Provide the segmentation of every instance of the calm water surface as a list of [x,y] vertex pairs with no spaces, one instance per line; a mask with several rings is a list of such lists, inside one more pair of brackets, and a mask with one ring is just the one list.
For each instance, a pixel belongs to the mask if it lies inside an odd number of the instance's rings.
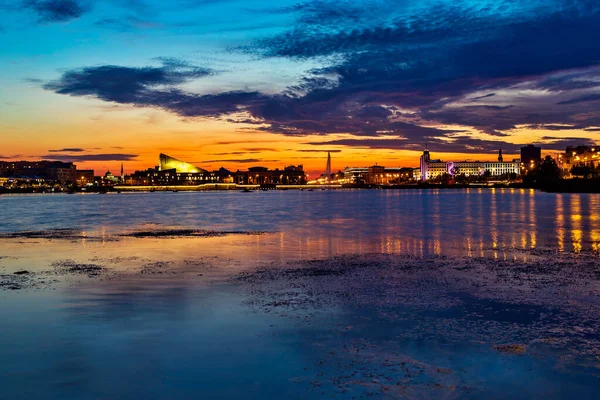
[[[194,275],[126,276],[119,278],[78,279],[31,290],[0,290],[0,399],[94,399],[291,398],[350,397],[334,385],[320,387],[310,383],[336,369],[323,369],[321,361],[344,342],[367,339],[387,350],[392,341],[403,353],[436,366],[433,370],[452,370],[447,388],[468,386],[469,390],[446,389],[443,396],[475,398],[570,398],[594,398],[599,379],[584,366],[560,366],[560,356],[551,353],[533,357],[501,356],[487,344],[474,340],[452,341],[440,333],[439,339],[398,340],[398,334],[412,330],[424,317],[444,322],[466,312],[453,308],[443,315],[413,316],[399,305],[407,317],[401,321],[379,320],[381,310],[353,310],[334,305],[317,313],[305,327],[297,320],[259,312],[248,306],[248,294],[237,286],[209,281],[195,271]],[[128,271],[158,260],[173,268],[186,260],[215,260],[234,271],[270,262],[280,262],[358,253],[393,253],[420,256],[436,255],[528,260],[531,248],[594,256],[600,249],[600,195],[550,194],[524,190],[307,191],[105,194],[0,196],[0,233],[70,228],[84,233],[91,240],[0,239],[0,275],[25,269],[36,273],[51,270],[52,262],[70,259],[83,263],[109,263],[113,270]],[[229,236],[214,238],[143,239],[124,237],[112,241],[119,234],[137,229],[193,228],[220,231],[267,231],[271,234],[256,236]],[[482,303],[459,294],[461,304],[471,304],[468,314],[487,315],[492,324],[531,324],[531,318],[547,319],[553,310],[532,311],[530,307],[513,321],[493,320],[507,310],[522,310],[521,305]],[[424,398],[439,395],[424,378],[415,378],[423,390],[410,397]]]
[[529,190],[471,189],[467,190],[343,191],[282,191],[245,193],[231,192],[183,193],[159,192],[138,194],[7,196],[0,197],[0,231],[7,232],[64,228],[74,228],[92,235],[108,235],[134,229],[183,227],[222,231],[233,230],[254,230],[280,233],[281,240],[276,251],[313,252],[317,255],[344,252],[404,252],[416,254],[477,254],[492,249],[528,249],[538,247],[565,251],[600,250],[600,196],[593,194],[550,194]]

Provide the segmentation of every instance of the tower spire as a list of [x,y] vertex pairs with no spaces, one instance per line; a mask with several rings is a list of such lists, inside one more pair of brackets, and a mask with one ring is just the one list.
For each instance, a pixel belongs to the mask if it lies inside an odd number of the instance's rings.
[[331,183],[331,156],[329,150],[328,153],[327,162],[324,174],[325,178],[327,183]]
[[499,149],[498,162],[503,162],[502,148],[501,150],[501,148]]
[[121,181],[124,182],[124,170],[123,161],[121,164]]

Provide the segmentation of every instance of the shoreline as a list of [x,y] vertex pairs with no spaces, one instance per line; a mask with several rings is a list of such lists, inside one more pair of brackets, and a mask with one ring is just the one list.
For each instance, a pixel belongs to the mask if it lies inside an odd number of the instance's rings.
[[600,193],[600,183],[596,182],[591,183],[574,180],[565,180],[560,182],[536,186],[526,185],[517,183],[513,184],[494,183],[486,184],[436,184],[384,185],[359,184],[325,185],[248,185],[210,184],[195,186],[184,185],[156,186],[120,186],[100,188],[79,188],[79,190],[63,191],[11,190],[0,190],[0,195],[25,195],[34,194],[38,195],[51,194],[110,194],[133,193],[174,192],[247,192],[270,191],[291,191],[354,190],[452,190],[477,189],[526,189],[549,193],[595,194]]

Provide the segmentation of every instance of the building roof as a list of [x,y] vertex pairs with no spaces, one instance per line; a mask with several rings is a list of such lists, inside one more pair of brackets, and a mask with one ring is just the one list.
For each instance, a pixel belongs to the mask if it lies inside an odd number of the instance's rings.
[[165,154],[161,153],[159,156],[160,170],[166,170],[175,169],[177,172],[190,173],[209,172],[203,169]]

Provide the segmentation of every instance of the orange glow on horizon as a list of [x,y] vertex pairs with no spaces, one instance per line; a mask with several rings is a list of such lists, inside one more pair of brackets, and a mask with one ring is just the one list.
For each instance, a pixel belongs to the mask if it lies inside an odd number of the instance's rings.
[[[152,168],[158,164],[158,156],[161,152],[210,171],[224,167],[233,171],[255,166],[275,168],[301,164],[310,176],[319,176],[325,169],[328,149],[332,151],[332,173],[347,167],[368,167],[376,164],[388,167],[418,167],[421,150],[374,149],[339,145],[316,145],[311,143],[342,139],[361,139],[360,137],[340,134],[299,136],[288,136],[256,130],[254,125],[240,124],[214,119],[185,119],[162,110],[110,104],[92,99],[52,96],[51,100],[42,94],[42,100],[50,102],[47,106],[12,114],[0,112],[2,137],[2,156],[4,160],[28,160],[51,159],[74,161],[80,169],[94,169],[97,175],[110,171],[119,171],[122,161],[126,173]],[[430,147],[431,157],[449,161],[477,160],[484,161],[497,159],[497,154],[446,153],[443,148]],[[539,141],[546,131],[511,130],[506,142],[520,144]],[[118,155],[111,160],[80,161],[77,157],[88,155]],[[504,153],[505,161],[519,158],[519,154]],[[61,151],[61,149],[79,149],[82,151]]]

